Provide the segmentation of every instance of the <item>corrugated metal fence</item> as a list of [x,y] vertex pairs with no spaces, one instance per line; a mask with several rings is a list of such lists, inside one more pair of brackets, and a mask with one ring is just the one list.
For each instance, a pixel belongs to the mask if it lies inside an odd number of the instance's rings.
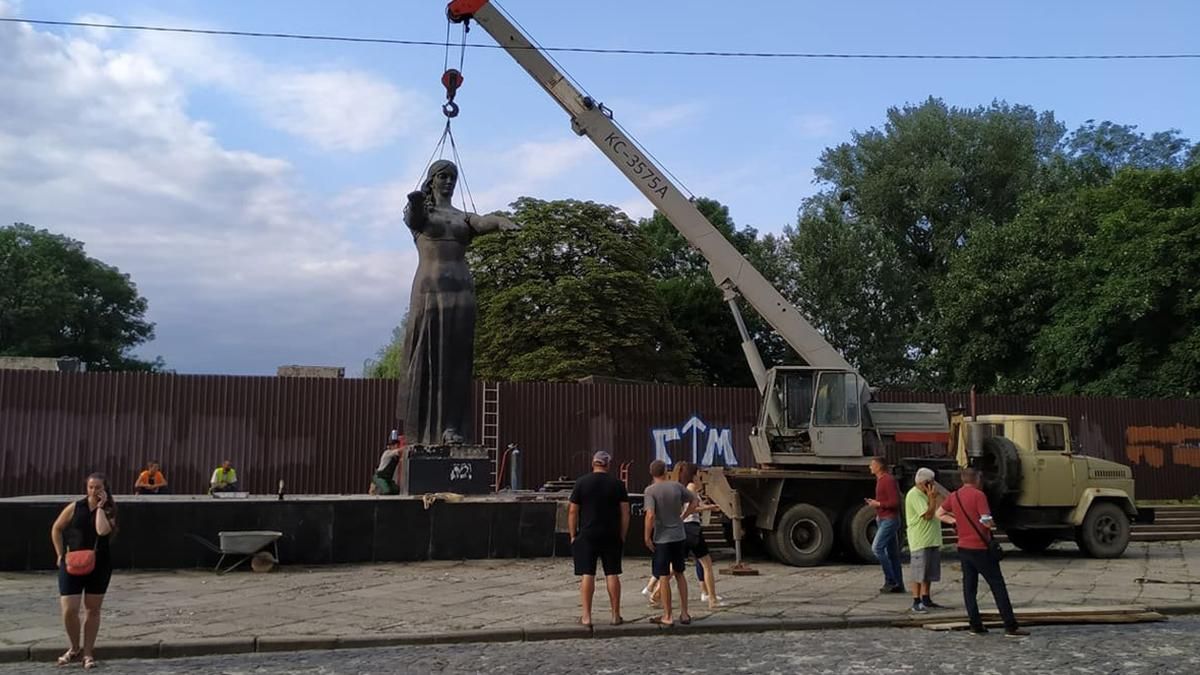
[[[290,493],[363,493],[389,430],[394,427],[398,384],[388,380],[156,375],[115,373],[75,374],[0,370],[0,496],[80,492],[83,476],[96,469],[111,475],[117,492],[130,490],[139,469],[149,459],[158,459],[176,492],[201,493],[211,472],[222,459],[232,459],[247,489],[269,494],[283,478]],[[660,385],[509,383],[500,385],[500,447],[517,442],[523,453],[522,487],[535,487],[558,477],[574,477],[588,469],[591,453],[600,449],[612,451],[618,464],[629,463],[630,488],[639,489],[646,484],[646,465],[657,455],[719,464],[751,462],[747,438],[756,416],[758,397],[754,390]],[[1086,453],[1132,465],[1140,498],[1185,498],[1200,492],[1200,401],[979,395],[976,412],[1042,414],[1066,417]],[[880,400],[934,402],[966,408],[968,395],[883,392]],[[891,456],[941,453],[941,446],[890,447]],[[476,434],[482,429],[478,383],[473,396]]]

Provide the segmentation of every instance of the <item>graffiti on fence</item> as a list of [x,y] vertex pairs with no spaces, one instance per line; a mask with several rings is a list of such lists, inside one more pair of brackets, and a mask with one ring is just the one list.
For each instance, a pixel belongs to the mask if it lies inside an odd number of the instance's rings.
[[1166,465],[1187,466],[1200,469],[1200,428],[1177,424],[1169,427],[1147,426],[1132,426],[1125,428],[1126,444],[1125,451],[1129,462],[1134,465],[1145,464],[1155,468],[1161,468]]
[[664,461],[670,466],[677,461],[686,460],[702,466],[737,466],[738,462],[733,445],[732,428],[714,426],[707,423],[697,415],[693,415],[681,425],[651,429],[651,436],[654,442],[655,458]]

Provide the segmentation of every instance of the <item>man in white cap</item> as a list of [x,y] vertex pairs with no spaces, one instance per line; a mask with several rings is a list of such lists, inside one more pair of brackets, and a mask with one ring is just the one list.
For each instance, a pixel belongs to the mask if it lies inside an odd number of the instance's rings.
[[620,579],[623,548],[630,521],[630,504],[625,484],[608,473],[612,458],[609,452],[599,450],[593,457],[592,472],[578,479],[571,494],[568,515],[568,530],[574,561],[575,575],[581,577],[581,624],[590,626],[597,560],[602,562],[611,608],[611,625],[619,625],[623,623],[620,611],[621,584]]
[[942,543],[941,521],[935,516],[940,497],[935,472],[923,466],[916,473],[914,486],[907,492],[905,499],[905,511],[907,527],[907,537],[911,555],[911,588],[913,597],[911,611],[919,613],[944,607],[932,601],[930,593],[932,582],[940,581],[940,550]]

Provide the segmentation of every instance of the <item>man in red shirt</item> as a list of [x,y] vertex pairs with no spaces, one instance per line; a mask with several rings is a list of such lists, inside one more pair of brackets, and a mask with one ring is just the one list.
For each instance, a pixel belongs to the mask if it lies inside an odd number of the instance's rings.
[[879,592],[886,593],[904,593],[899,537],[900,521],[899,517],[900,497],[898,485],[895,479],[890,473],[885,459],[879,456],[872,458],[869,466],[872,474],[876,477],[875,498],[864,501],[876,509],[877,531],[873,543],[873,551],[882,566],[884,577],[884,584]]
[[1006,637],[1021,637],[1029,635],[1028,631],[1020,628],[1016,620],[999,563],[988,551],[988,545],[993,535],[994,524],[986,496],[980,488],[980,477],[977,469],[965,468],[961,471],[962,487],[951,495],[936,511],[937,517],[943,522],[954,525],[957,537],[958,552],[962,568],[964,603],[968,612],[971,634],[983,635],[988,632],[982,621],[977,601],[978,579],[982,574],[990,589],[1004,624]]

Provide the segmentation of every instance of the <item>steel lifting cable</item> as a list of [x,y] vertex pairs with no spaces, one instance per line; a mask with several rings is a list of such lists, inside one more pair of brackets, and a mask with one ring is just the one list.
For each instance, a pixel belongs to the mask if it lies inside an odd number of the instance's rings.
[[444,44],[445,48],[441,81],[446,91],[446,99],[441,108],[446,121],[443,131],[418,179],[417,188],[424,182],[425,175],[435,158],[442,159],[445,154],[446,141],[449,140],[454,163],[458,169],[458,176],[464,186],[464,192],[461,196],[464,210],[467,210],[467,200],[470,199],[471,212],[477,210],[466,179],[465,170],[452,131],[452,121],[459,113],[460,109],[454,99],[464,80],[462,73],[465,64],[466,38],[469,31],[469,22],[463,22],[462,38],[459,45],[460,56],[458,69],[449,68],[451,27],[452,21],[447,16],[447,30]]

